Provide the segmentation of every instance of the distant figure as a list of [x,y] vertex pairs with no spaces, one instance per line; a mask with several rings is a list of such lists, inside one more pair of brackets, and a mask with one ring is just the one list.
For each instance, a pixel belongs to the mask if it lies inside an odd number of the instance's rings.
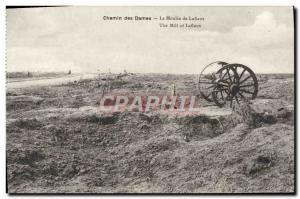
[[29,71],[27,75],[28,77],[32,77],[32,75]]
[[68,72],[69,76],[71,74],[71,70],[69,70]]
[[174,83],[173,86],[172,93],[174,97],[176,94],[176,85]]

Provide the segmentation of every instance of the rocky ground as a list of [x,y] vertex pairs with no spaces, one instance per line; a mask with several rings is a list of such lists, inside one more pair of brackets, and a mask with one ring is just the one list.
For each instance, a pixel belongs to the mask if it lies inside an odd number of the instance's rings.
[[[94,79],[77,81],[57,86],[7,89],[7,180],[9,193],[225,193],[294,192],[294,82],[292,76],[275,76],[259,75],[260,89],[256,100],[236,106],[232,113],[215,117],[208,116],[204,113],[196,115],[176,116],[156,112],[146,113],[140,112],[104,113],[99,110],[99,102],[104,91],[107,87],[108,76],[104,76]],[[109,86],[113,92],[130,93],[167,93],[171,91],[170,85],[176,83],[176,92],[181,95],[188,94],[198,95],[195,75],[142,75],[132,74],[121,79],[114,79]],[[203,106],[210,106],[207,102],[199,99],[195,102]]]

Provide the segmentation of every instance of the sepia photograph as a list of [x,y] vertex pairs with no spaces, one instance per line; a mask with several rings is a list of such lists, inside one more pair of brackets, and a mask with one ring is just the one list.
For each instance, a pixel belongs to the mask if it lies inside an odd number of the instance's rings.
[[31,6],[6,6],[6,185],[8,194],[205,194],[295,194],[296,167],[295,154],[295,70],[294,7],[289,6]]

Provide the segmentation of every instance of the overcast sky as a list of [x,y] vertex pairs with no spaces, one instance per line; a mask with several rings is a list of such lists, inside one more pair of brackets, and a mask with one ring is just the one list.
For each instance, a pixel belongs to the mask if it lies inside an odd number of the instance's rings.
[[[70,69],[75,72],[121,72],[125,69],[129,72],[150,73],[181,73],[198,74],[205,65],[211,62],[219,60],[244,64],[250,66],[256,73],[293,73],[294,47],[293,12],[292,7],[58,7],[54,8],[39,8],[11,9],[7,10],[7,71],[66,71]],[[137,16],[157,17],[162,16],[188,16],[205,18],[204,22],[194,22],[203,24],[201,29],[182,29],[160,28],[159,21],[103,21],[102,16]]]

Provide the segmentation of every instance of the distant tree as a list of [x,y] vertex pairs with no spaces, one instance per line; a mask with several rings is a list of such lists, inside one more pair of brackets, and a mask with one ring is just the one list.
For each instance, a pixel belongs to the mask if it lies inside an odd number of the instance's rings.
[[68,72],[69,76],[71,74],[71,70],[69,70]]

